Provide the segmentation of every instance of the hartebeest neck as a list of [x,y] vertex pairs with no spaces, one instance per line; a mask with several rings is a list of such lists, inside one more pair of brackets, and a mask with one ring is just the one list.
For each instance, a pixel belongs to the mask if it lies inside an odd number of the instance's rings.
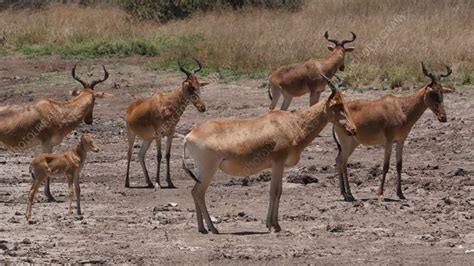
[[324,59],[322,60],[321,65],[321,70],[326,76],[330,77],[336,73],[339,67],[343,64],[345,52],[343,50],[339,49],[335,49]]
[[426,87],[423,87],[415,92],[406,96],[400,97],[400,103],[401,107],[407,118],[407,122],[411,128],[416,122],[423,114],[428,107],[424,102],[424,98]]
[[71,126],[75,127],[80,124],[89,111],[93,108],[93,95],[89,93],[82,93],[75,98],[66,101],[60,104],[58,110],[60,113],[58,114],[61,119],[59,122],[68,128]]
[[328,120],[326,108],[327,104],[326,100],[323,100],[312,106],[299,111],[299,115],[301,119],[297,128],[300,132],[296,136],[295,142],[299,143],[299,145],[306,146],[315,139],[324,128],[327,124],[329,120]]
[[178,86],[178,88],[171,92],[168,97],[169,101],[168,100],[169,105],[167,108],[176,116],[180,117],[184,112],[186,108],[189,103],[185,96],[182,88]]

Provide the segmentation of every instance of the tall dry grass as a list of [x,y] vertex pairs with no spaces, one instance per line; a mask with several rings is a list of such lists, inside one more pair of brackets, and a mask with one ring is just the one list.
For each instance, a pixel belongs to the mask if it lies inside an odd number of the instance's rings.
[[185,46],[184,50],[174,49],[161,54],[161,59],[170,59],[185,55],[193,55],[200,58],[209,65],[232,68],[245,71],[257,68],[270,69],[282,65],[301,61],[311,57],[323,57],[328,54],[327,47],[328,43],[322,36],[327,29],[333,38],[350,38],[349,31],[354,31],[359,36],[353,44],[357,50],[347,55],[346,72],[354,81],[368,83],[382,79],[388,79],[392,81],[421,78],[420,61],[428,62],[435,69],[442,69],[439,64],[444,63],[452,66],[457,80],[461,82],[472,82],[474,70],[474,33],[474,2],[469,0],[422,0],[418,1],[402,0],[318,0],[308,1],[303,11],[291,13],[272,10],[246,9],[238,11],[223,10],[194,16],[189,19],[161,25],[153,22],[136,22],[125,12],[118,8],[108,6],[80,7],[73,5],[60,5],[37,11],[24,10],[20,11],[7,10],[0,13],[0,27],[7,37],[7,45],[14,47],[31,44],[46,44],[57,45],[94,40],[133,40],[137,38],[151,38],[164,35],[199,34],[205,39]]

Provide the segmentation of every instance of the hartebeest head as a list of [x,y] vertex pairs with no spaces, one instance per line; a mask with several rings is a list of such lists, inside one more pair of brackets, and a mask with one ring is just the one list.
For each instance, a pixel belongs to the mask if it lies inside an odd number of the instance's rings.
[[199,82],[195,74],[202,69],[202,65],[197,59],[193,57],[194,61],[198,64],[198,68],[191,71],[185,69],[178,59],[178,65],[181,71],[187,75],[187,79],[182,82],[182,88],[184,97],[186,101],[190,101],[196,108],[200,112],[205,112],[206,108],[200,97],[200,88],[205,86],[209,84],[208,82]]
[[337,127],[343,128],[348,135],[351,136],[356,134],[356,128],[355,124],[350,115],[350,113],[346,105],[343,94],[339,89],[340,84],[336,83],[328,78],[324,74],[320,74],[326,81],[331,90],[331,94],[327,101],[327,111],[330,122]]
[[82,135],[80,142],[80,144],[83,150],[86,151],[99,152],[100,150],[97,145],[94,138],[93,139],[92,134],[88,133],[86,133]]
[[104,78],[97,80],[95,80],[90,83],[84,81],[77,77],[75,72],[77,64],[77,62],[71,70],[72,77],[81,84],[83,88],[78,90],[74,90],[72,93],[73,96],[78,96],[83,94],[92,95],[92,103],[90,106],[90,110],[88,110],[84,118],[84,122],[87,124],[93,124],[93,110],[96,97],[97,98],[103,98],[111,95],[107,93],[101,92],[95,92],[95,86],[104,81],[108,79],[109,75],[108,71],[106,70],[105,66],[102,65],[104,72]]
[[[327,30],[324,35],[324,36],[328,41],[333,43],[335,46],[328,45],[328,49],[331,51],[339,51],[344,57],[345,52],[351,52],[356,48],[352,47],[345,47],[345,44],[353,42],[356,38],[357,37],[355,33],[351,31],[352,36],[352,40],[342,40],[330,39],[328,34]],[[339,71],[344,71],[345,67],[344,62],[343,60],[342,62],[339,66]]]
[[428,69],[422,61],[422,68],[423,74],[431,79],[431,83],[426,86],[424,97],[424,102],[432,111],[437,117],[440,122],[447,122],[447,118],[446,113],[444,106],[443,97],[444,92],[451,91],[443,87],[440,83],[440,79],[443,77],[448,77],[452,72],[451,67],[444,65],[447,71],[447,74],[435,74]]

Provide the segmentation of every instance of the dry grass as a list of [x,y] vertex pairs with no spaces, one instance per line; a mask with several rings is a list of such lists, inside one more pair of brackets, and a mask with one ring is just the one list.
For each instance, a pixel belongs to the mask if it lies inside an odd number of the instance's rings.
[[338,38],[350,38],[349,31],[354,31],[359,36],[353,44],[357,49],[347,56],[347,74],[356,83],[369,83],[385,79],[396,82],[406,79],[416,80],[421,78],[420,61],[426,61],[436,69],[443,69],[438,65],[445,63],[453,67],[456,82],[465,82],[473,79],[474,39],[472,32],[474,25],[474,2],[467,0],[424,0],[420,1],[400,0],[361,0],[357,1],[335,0],[309,1],[301,12],[291,13],[267,10],[218,11],[194,16],[190,19],[160,25],[150,22],[134,23],[125,12],[117,8],[101,6],[90,8],[80,8],[74,5],[56,6],[40,11],[5,11],[0,13],[0,26],[7,34],[7,44],[16,47],[33,44],[61,45],[98,40],[130,41],[139,38],[188,34],[201,35],[205,40],[185,45],[183,50],[175,49],[161,54],[162,60],[190,54],[200,58],[210,65],[246,71],[253,69],[271,69],[283,64],[298,62],[311,57],[322,57],[329,53],[326,48],[328,42],[323,39],[324,31],[329,30],[331,36]]

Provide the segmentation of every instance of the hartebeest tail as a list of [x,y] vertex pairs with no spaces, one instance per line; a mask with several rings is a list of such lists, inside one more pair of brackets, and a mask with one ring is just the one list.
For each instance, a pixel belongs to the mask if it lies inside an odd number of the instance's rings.
[[[346,108],[343,95],[337,89],[335,84],[329,82],[332,92],[328,99],[320,102],[310,107],[296,112],[276,111],[271,111],[257,118],[249,119],[210,120],[200,124],[193,128],[185,138],[183,157],[183,167],[190,176],[197,181],[191,193],[195,203],[198,228],[199,232],[204,233],[208,232],[204,226],[203,217],[210,232],[218,233],[211,220],[205,202],[205,193],[215,173],[219,169],[230,175],[237,176],[244,176],[256,174],[265,169],[272,168],[272,176],[270,194],[270,203],[266,223],[268,230],[281,231],[278,221],[279,202],[282,191],[282,176],[285,167],[290,167],[297,164],[303,151],[318,135],[329,122],[351,135],[355,134],[356,130]],[[197,176],[186,166],[186,148],[194,161],[197,172]]]
[[326,80],[321,76],[324,75],[330,78],[339,70],[344,71],[345,65],[344,63],[345,53],[353,51],[354,47],[346,47],[345,45],[356,40],[356,34],[351,31],[352,39],[348,40],[342,40],[330,39],[327,30],[324,35],[325,39],[335,45],[327,46],[331,52],[325,59],[310,59],[302,63],[281,67],[273,71],[268,78],[268,95],[271,101],[270,110],[275,108],[281,95],[283,95],[284,100],[281,106],[281,110],[287,110],[291,102],[293,97],[298,97],[310,92],[310,106],[318,102],[321,94],[326,85]]
[[334,138],[338,148],[338,154],[336,160],[336,166],[338,173],[341,193],[346,201],[353,201],[354,199],[350,190],[350,186],[348,181],[347,164],[348,159],[357,146],[361,144],[370,146],[381,144],[385,145],[385,151],[383,169],[383,173],[378,193],[379,197],[383,199],[385,177],[388,171],[393,143],[396,142],[397,178],[397,196],[401,199],[405,199],[402,191],[401,182],[402,158],[404,143],[410,132],[413,126],[422,115],[428,107],[435,114],[440,122],[446,122],[447,120],[443,99],[444,92],[449,90],[444,88],[440,83],[440,78],[449,76],[452,72],[450,68],[446,65],[447,74],[439,75],[432,73],[422,62],[422,70],[425,76],[431,79],[430,83],[411,94],[404,96],[387,95],[377,100],[372,101],[366,100],[356,100],[348,102],[347,106],[357,128],[358,132],[355,136],[349,136],[342,130],[336,127],[334,129],[335,133]]
[[[78,127],[83,120],[86,124],[92,124],[93,120],[93,111],[96,99],[105,97],[111,95],[101,92],[95,91],[95,86],[104,81],[110,76],[103,65],[104,78],[93,81],[89,84],[76,76],[76,68],[77,64],[75,64],[71,71],[72,77],[80,83],[83,87],[82,89],[73,91],[73,98],[69,100],[61,102],[51,99],[44,99],[28,105],[9,105],[0,107],[0,117],[2,117],[2,122],[0,125],[0,144],[3,144],[13,151],[19,152],[41,145],[43,152],[48,153],[52,152],[53,147],[59,145],[67,134]],[[54,197],[50,193],[49,179],[47,179],[45,186],[45,194],[49,201],[54,201]]]
[[136,100],[129,105],[126,115],[127,132],[128,140],[127,165],[125,183],[125,187],[130,187],[129,174],[132,151],[136,136],[140,136],[143,140],[143,143],[139,153],[139,159],[148,187],[152,188],[155,187],[149,177],[148,171],[145,162],[146,153],[153,141],[156,140],[157,150],[157,163],[156,186],[161,188],[160,179],[160,166],[162,157],[161,148],[161,140],[163,136],[167,136],[166,149],[166,162],[167,166],[166,179],[169,188],[175,187],[171,180],[170,173],[170,154],[175,128],[179,121],[187,106],[192,103],[199,112],[205,112],[205,106],[200,97],[200,89],[208,84],[207,82],[199,82],[196,75],[202,68],[202,64],[196,59],[194,59],[198,66],[195,70],[188,70],[178,61],[180,71],[186,74],[186,78],[179,87],[170,93],[166,93],[157,92],[149,98]]

